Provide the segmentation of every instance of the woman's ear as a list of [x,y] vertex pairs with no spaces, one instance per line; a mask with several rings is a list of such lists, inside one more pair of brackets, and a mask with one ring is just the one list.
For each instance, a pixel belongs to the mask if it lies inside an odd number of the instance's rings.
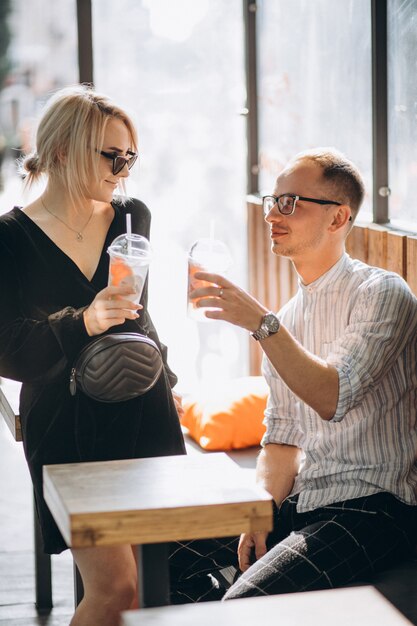
[[67,156],[63,149],[58,149],[57,153],[57,158],[60,163],[64,165],[65,165],[67,161]]

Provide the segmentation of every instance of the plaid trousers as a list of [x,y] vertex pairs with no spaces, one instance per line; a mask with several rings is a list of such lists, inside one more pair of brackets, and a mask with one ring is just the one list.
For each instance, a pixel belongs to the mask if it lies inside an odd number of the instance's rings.
[[[408,556],[415,546],[416,536],[417,507],[404,504],[390,494],[382,492],[369,496],[332,504],[304,513],[297,513],[296,508],[298,496],[291,496],[284,500],[280,508],[274,507],[274,528],[267,538],[268,552],[245,572],[239,576],[237,556],[238,537],[187,541],[172,543],[170,552],[171,602],[176,604],[223,599],[229,599],[341,587],[356,580],[366,582],[377,572],[387,568]],[[236,572],[231,585],[227,590],[225,571],[230,576],[230,572]]]

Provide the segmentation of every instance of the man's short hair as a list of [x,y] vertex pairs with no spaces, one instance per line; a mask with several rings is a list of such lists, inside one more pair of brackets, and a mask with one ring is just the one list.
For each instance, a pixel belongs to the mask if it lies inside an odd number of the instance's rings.
[[365,186],[361,175],[358,169],[342,152],[330,147],[322,147],[304,151],[297,154],[294,158],[295,162],[307,160],[314,162],[321,167],[324,181],[328,184],[328,189],[333,193],[334,199],[342,203],[350,206],[352,214],[352,221],[354,221],[364,198],[365,192]]

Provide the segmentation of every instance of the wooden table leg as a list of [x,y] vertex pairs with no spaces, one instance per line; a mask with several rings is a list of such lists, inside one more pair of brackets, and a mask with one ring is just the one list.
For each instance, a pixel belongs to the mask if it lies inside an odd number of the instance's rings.
[[33,502],[34,528],[35,565],[36,606],[38,612],[49,611],[52,607],[52,589],[51,566],[51,555],[43,553],[42,544],[42,537],[36,510],[35,499]]
[[170,604],[170,582],[168,557],[169,553],[169,543],[159,543],[157,544],[146,544],[137,546],[138,587],[139,608],[163,606]]

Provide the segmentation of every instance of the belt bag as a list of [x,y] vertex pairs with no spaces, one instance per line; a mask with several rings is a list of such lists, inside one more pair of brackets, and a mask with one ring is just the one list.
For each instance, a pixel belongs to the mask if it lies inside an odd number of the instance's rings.
[[74,396],[78,388],[89,397],[102,402],[117,402],[129,400],[144,394],[154,386],[160,376],[163,366],[162,356],[156,343],[146,336],[136,333],[116,333],[101,336],[90,343],[81,351],[72,369],[70,379],[70,394]]

